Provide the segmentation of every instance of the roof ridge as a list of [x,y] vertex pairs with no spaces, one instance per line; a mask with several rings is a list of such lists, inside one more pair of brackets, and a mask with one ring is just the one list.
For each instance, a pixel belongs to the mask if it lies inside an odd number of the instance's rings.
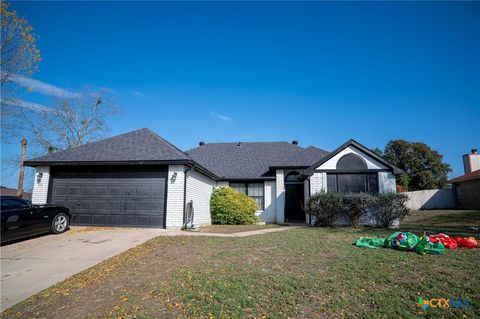
[[151,133],[160,140],[166,143],[170,146],[172,147],[181,154],[191,159],[191,158],[188,154],[177,147],[171,143],[167,140],[162,137],[155,132],[148,128],[145,128],[141,130],[146,130]]
[[51,153],[49,153],[35,157],[36,158],[47,156],[53,154],[60,154],[65,152],[70,151],[96,143],[97,143],[101,142],[120,137],[131,134],[135,132],[145,130],[145,128],[141,128],[143,129],[138,129],[133,131],[122,133],[118,135],[107,137],[97,140],[90,142],[86,142],[82,144],[74,146],[73,147],[61,150]]
[[205,142],[205,145],[212,144],[232,144],[245,143],[255,144],[262,143],[283,143],[295,145],[291,143],[286,141],[249,141],[237,141],[235,142]]

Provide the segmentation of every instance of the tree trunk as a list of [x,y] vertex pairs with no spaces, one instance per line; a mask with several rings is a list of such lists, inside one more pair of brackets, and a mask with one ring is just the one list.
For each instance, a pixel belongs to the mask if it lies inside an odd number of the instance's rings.
[[21,198],[23,196],[23,192],[24,172],[24,162],[26,158],[26,149],[27,141],[25,137],[21,140],[22,152],[22,154],[20,166],[19,180],[18,181],[17,193],[16,195]]

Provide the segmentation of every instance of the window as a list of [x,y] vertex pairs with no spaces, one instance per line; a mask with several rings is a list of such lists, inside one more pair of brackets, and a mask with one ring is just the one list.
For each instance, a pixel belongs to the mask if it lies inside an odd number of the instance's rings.
[[368,167],[366,161],[361,157],[355,154],[351,153],[350,153],[341,157],[338,161],[336,166],[337,170],[356,170],[367,169]]
[[264,184],[262,183],[230,183],[230,187],[241,193],[246,195],[254,199],[260,209],[263,210],[264,208]]
[[19,199],[10,198],[6,198],[1,200],[1,211],[8,210],[23,208],[27,208],[31,206],[30,205],[27,201]]
[[373,194],[378,193],[378,173],[354,174],[343,174],[327,173],[327,192],[352,193],[357,193],[364,192]]
[[299,182],[299,180],[300,174],[298,172],[294,171],[290,173],[286,176],[285,181],[286,182]]

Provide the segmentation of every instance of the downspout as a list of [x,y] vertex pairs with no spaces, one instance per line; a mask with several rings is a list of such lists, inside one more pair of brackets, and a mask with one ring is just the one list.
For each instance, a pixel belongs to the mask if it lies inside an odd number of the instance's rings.
[[187,224],[186,217],[186,200],[187,182],[187,173],[196,166],[194,162],[193,165],[185,170],[184,173],[184,187],[183,206],[183,229],[186,229],[187,227],[186,222]]
[[[311,192],[311,183],[310,178],[306,179],[308,180],[308,187],[309,199],[310,199],[312,195]],[[309,226],[313,226],[311,225],[312,221],[312,218],[310,212],[309,215]]]

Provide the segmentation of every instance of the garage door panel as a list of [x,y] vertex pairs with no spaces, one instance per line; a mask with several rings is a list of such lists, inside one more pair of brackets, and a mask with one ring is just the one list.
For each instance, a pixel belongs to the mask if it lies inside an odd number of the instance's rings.
[[109,213],[120,213],[121,211],[122,202],[117,200],[115,201],[108,201],[107,204],[107,208]]
[[106,222],[108,226],[121,226],[121,216],[117,215],[107,215],[107,220]]
[[150,222],[149,220],[150,225],[160,227],[163,225],[163,219],[159,217],[154,216],[150,216]]
[[135,219],[134,215],[126,215],[121,217],[122,225],[129,226],[135,226]]
[[148,226],[149,224],[149,216],[136,215],[136,226]]
[[106,215],[92,215],[92,224],[100,226],[106,226]]
[[54,196],[63,196],[67,195],[67,190],[68,186],[66,184],[64,185],[58,185],[54,190]]
[[107,195],[107,184],[96,184],[95,187],[95,197],[106,197]]
[[59,177],[52,176],[53,181],[50,201],[55,204],[66,206],[72,211],[72,223],[77,225],[120,226],[163,227],[165,218],[166,171],[155,171],[153,172],[119,172],[111,173],[107,172],[87,173],[83,176],[73,173],[60,173]]
[[134,197],[136,194],[136,187],[129,186],[125,186],[123,189],[123,197]]
[[79,201],[79,205],[74,203],[77,207],[78,212],[82,211],[86,213],[93,213],[94,211],[94,200],[92,199],[83,199]]
[[98,200],[98,199],[94,201],[94,209],[95,213],[107,213],[107,201],[105,200]]
[[164,211],[164,205],[160,203],[162,202],[156,201],[152,201],[150,207],[152,211],[159,211],[163,213]]
[[138,201],[137,204],[137,212],[140,213],[147,213],[151,211],[151,202],[149,201]]
[[109,185],[109,196],[112,197],[121,197],[122,195],[122,186],[118,184],[119,185]]
[[69,197],[80,197],[81,195],[81,186],[77,185],[68,185],[68,189],[67,194]]
[[91,215],[83,214],[77,214],[76,217],[76,223],[79,225],[91,225],[92,223]]
[[138,189],[137,187],[136,196],[139,197],[151,197],[152,195],[152,189],[149,187],[139,187]]

